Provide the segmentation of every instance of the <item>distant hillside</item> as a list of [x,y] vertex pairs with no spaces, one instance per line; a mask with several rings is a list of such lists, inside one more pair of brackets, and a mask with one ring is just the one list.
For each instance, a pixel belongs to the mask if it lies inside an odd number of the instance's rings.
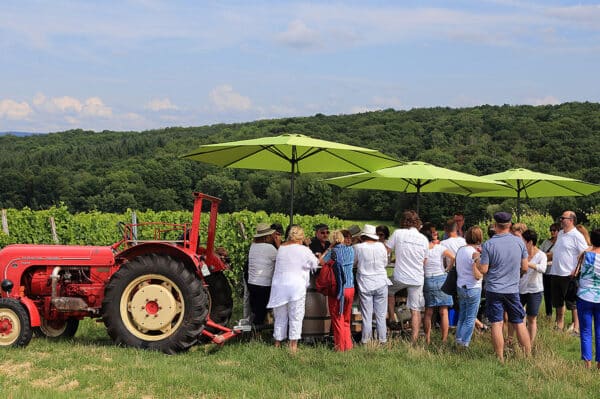
[[[142,132],[95,132],[79,130],[19,137],[8,135],[0,137],[0,207],[28,207],[39,209],[63,202],[73,211],[96,210],[122,212],[128,208],[163,210],[190,209],[192,191],[200,190],[223,198],[222,211],[233,211],[242,209],[286,212],[289,201],[289,176],[284,173],[224,169],[178,158],[201,144],[299,132],[314,137],[377,149],[403,160],[421,160],[449,168],[480,175],[496,172],[518,166],[600,183],[600,103],[567,103],[553,106],[482,106],[458,109],[440,107],[405,111],[388,110],[358,114],[263,120],[248,123],[224,124],[187,128],[176,127]],[[295,202],[297,213],[326,213],[350,219],[392,219],[396,211],[415,206],[414,195],[358,190],[341,190],[319,181],[324,175],[299,175]],[[440,194],[422,195],[421,213],[424,219],[439,222],[457,210],[465,212],[469,220],[475,220],[500,207],[508,210],[516,202],[500,198],[476,199]],[[523,205],[556,214],[566,207],[588,212],[599,205],[600,195],[586,197],[531,200]]]
[[43,134],[45,133],[26,132],[21,132],[10,131],[6,132],[0,132],[0,136],[9,135],[17,136],[18,137],[30,136],[32,135]]

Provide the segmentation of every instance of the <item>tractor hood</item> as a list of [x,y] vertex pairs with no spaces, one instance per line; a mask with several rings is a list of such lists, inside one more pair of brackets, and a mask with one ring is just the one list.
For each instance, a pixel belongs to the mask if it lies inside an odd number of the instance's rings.
[[15,244],[4,247],[0,252],[0,270],[4,271],[5,267],[11,264],[15,265],[53,265],[76,266],[84,265],[91,266],[109,266],[114,265],[114,254],[111,246],[80,246],[58,245],[20,244]]

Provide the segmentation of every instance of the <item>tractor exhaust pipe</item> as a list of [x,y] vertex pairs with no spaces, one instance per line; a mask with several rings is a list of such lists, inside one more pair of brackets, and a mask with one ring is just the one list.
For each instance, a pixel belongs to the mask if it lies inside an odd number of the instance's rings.
[[58,266],[53,269],[51,276],[51,304],[59,311],[67,312],[72,311],[87,311],[94,310],[89,308],[87,303],[81,298],[77,297],[57,297],[57,289],[59,274],[62,268]]
[[57,296],[57,286],[59,275],[60,270],[61,272],[61,267],[57,266],[53,270],[50,277],[51,277],[51,300],[54,301],[54,300]]

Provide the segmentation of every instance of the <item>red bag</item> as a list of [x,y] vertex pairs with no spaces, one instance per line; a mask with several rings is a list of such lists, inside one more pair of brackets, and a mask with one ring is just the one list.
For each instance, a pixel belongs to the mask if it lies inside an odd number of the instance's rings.
[[324,264],[319,273],[316,279],[315,283],[316,291],[324,295],[334,297],[337,295],[337,286],[334,269],[335,260],[330,260]]

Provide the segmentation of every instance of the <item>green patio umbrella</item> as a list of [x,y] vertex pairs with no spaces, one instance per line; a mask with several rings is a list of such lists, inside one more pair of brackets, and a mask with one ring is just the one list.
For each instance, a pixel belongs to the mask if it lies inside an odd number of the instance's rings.
[[294,180],[297,173],[331,172],[360,172],[369,171],[400,164],[401,162],[376,150],[317,139],[298,134],[282,134],[284,135],[215,144],[203,145],[182,157],[224,167],[268,170],[290,172],[291,188],[290,223],[293,223]]
[[440,167],[425,162],[415,161],[396,166],[377,170],[372,172],[362,173],[332,178],[323,180],[328,183],[345,188],[393,191],[417,194],[417,213],[419,210],[420,194],[427,192],[445,193],[467,195],[479,192],[499,189],[503,185],[488,179]]
[[520,220],[520,206],[521,198],[533,198],[567,196],[583,196],[592,194],[600,190],[600,185],[585,182],[580,180],[537,172],[522,168],[514,168],[503,172],[486,175],[481,177],[505,183],[507,185],[496,190],[477,193],[470,195],[476,197],[517,197],[517,220]]

